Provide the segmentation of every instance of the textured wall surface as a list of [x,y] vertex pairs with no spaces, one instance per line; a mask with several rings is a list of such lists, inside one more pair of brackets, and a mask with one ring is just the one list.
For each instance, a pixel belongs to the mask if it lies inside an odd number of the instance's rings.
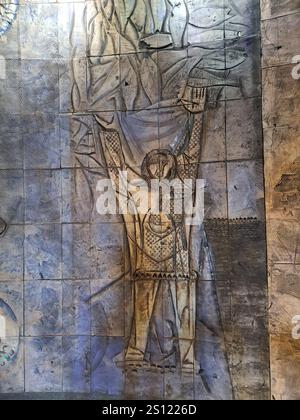
[[[263,119],[265,138],[265,168],[269,265],[270,299],[271,366],[272,380],[272,393],[274,399],[300,399],[300,343],[296,333],[300,310],[299,269],[299,208],[300,140],[299,121],[300,103],[299,72],[295,65],[300,62],[300,41],[299,37],[300,7],[299,1],[276,1],[264,0],[262,4],[263,81]],[[291,333],[294,328],[296,336]]]
[[[260,24],[260,1],[252,0],[131,1],[76,1],[21,2],[16,16],[0,38],[0,59],[6,70],[0,78],[0,314],[6,323],[6,336],[0,356],[0,395],[46,393],[50,396],[69,394],[125,398],[176,399],[269,399],[269,349],[261,107]],[[168,243],[150,237],[147,252],[139,246],[141,233],[131,243],[130,232],[135,223],[117,216],[100,216],[96,210],[96,182],[104,176],[114,177],[117,169],[129,168],[140,174],[146,158],[155,166],[157,155],[177,164],[176,171],[183,176],[202,177],[206,182],[206,213],[204,226],[193,232],[188,251],[182,240],[167,234]],[[265,116],[265,127],[270,149],[266,172],[273,166],[280,181],[281,172],[270,146],[287,135],[296,148],[296,128],[288,122],[288,92],[281,84],[280,91],[287,103],[287,112],[277,115],[276,96],[271,95],[270,113]],[[297,241],[293,220],[284,221],[276,214],[272,227],[276,235],[289,231],[289,247],[274,249],[274,263],[284,262],[293,263]],[[272,286],[278,300],[272,311],[280,310],[281,300],[296,306],[297,290],[287,289],[280,275],[282,269],[291,283],[297,274],[295,266],[277,265]],[[278,48],[275,62],[269,61],[264,76],[267,88],[276,89],[276,77],[287,57]],[[264,22],[272,35],[284,38],[277,27],[277,19]],[[278,336],[287,337],[287,331],[273,333],[273,357],[277,359],[274,350]],[[265,5],[264,19],[272,18],[275,12]],[[275,117],[279,119],[277,130],[273,126]],[[185,345],[190,359],[183,357]],[[140,228],[143,235],[150,225]],[[281,150],[287,156],[289,145]],[[199,93],[206,99],[201,103]]]

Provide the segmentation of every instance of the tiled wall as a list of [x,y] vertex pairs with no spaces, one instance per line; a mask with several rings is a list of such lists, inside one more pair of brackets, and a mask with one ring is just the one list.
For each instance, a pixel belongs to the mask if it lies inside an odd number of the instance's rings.
[[300,110],[300,84],[296,66],[300,61],[300,40],[299,36],[300,24],[300,1],[279,1],[263,0],[262,5],[263,81],[263,118],[265,142],[265,164],[269,273],[270,297],[271,372],[272,376],[272,395],[275,400],[300,399],[300,382],[299,378],[300,368],[299,316],[300,312],[299,265],[299,240],[300,236],[299,215],[299,180],[300,168],[299,164],[300,148],[299,114]]
[[[235,16],[220,27],[231,38],[233,28],[239,35],[238,46],[247,59],[229,73],[224,70],[223,77],[234,79],[241,86],[226,86],[216,104],[206,109],[201,172],[207,183],[207,212],[205,225],[214,260],[213,279],[202,281],[198,291],[197,330],[197,356],[212,392],[197,372],[184,380],[177,371],[124,372],[115,362],[115,357],[125,350],[129,332],[131,301],[130,284],[124,281],[111,288],[105,287],[127,270],[128,258],[124,225],[119,217],[102,217],[96,213],[94,192],[100,169],[81,150],[92,148],[95,141],[95,116],[102,121],[108,121],[115,110],[123,112],[133,137],[148,136],[147,129],[136,129],[137,121],[149,113],[149,100],[141,96],[133,101],[139,82],[130,71],[131,47],[112,30],[115,45],[102,50],[90,40],[101,36],[100,25],[90,25],[101,2],[21,1],[17,17],[10,30],[0,38],[0,55],[5,58],[6,74],[0,81],[0,216],[9,227],[0,238],[0,297],[14,313],[20,332],[18,357],[0,369],[0,393],[73,393],[132,398],[185,398],[208,399],[231,397],[230,377],[235,399],[269,399],[269,354],[267,324],[267,296],[262,148],[260,42],[260,0],[195,0],[187,2],[192,11],[203,5],[199,18],[208,26],[212,8],[228,7]],[[152,58],[165,72],[176,62],[194,56],[193,44],[201,44],[199,58],[207,48],[214,50],[216,40],[205,32],[190,25],[187,35],[191,44],[183,49],[171,48],[152,53]],[[149,135],[159,142],[169,140],[182,128],[183,120],[174,117],[173,132],[166,134],[162,122],[164,114],[158,106],[156,126]],[[276,140],[287,133],[296,148],[295,127],[282,128],[290,114],[280,112]],[[160,88],[146,60],[142,71],[149,80],[150,101],[155,102]],[[176,97],[176,83],[187,76],[186,70],[179,66],[174,71],[174,83],[162,93],[168,98]],[[278,61],[264,65],[276,65],[263,73],[267,84],[271,86],[278,71],[283,49],[276,50]],[[100,94],[107,87],[119,86],[113,102]],[[271,146],[274,122],[271,115],[265,129]],[[295,228],[285,221],[281,229],[291,230],[292,242]],[[262,15],[265,20],[271,16],[267,7]],[[149,53],[142,50],[137,55],[149,58]],[[132,111],[141,111],[136,121],[132,115]],[[282,95],[288,95],[287,90],[281,85]],[[294,83],[286,72],[288,85]],[[277,25],[277,19],[264,22]],[[281,45],[288,39],[281,34]],[[282,153],[288,153],[290,145]]]

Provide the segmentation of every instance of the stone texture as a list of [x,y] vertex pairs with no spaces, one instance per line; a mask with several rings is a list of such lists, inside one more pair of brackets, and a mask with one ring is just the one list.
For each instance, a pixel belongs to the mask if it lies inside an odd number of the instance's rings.
[[[229,99],[248,98],[255,97],[260,97],[261,93],[261,73],[260,69],[261,65],[260,58],[260,52],[261,46],[259,37],[250,37],[242,40],[241,43],[241,47],[245,49],[247,56],[252,58],[246,60],[240,65],[233,69],[231,77],[235,77],[238,79],[243,78],[243,83],[241,89],[237,89],[233,87],[226,87],[226,98]],[[226,60],[230,63],[230,49],[227,54]]]
[[63,260],[63,278],[70,279],[89,279],[91,274],[90,257],[91,252],[90,249],[91,240],[90,235],[90,225],[72,224],[65,224],[63,227],[63,252],[62,256]]
[[40,114],[27,114],[23,115],[22,122],[24,149],[24,165],[25,169],[55,169],[60,168],[60,144],[58,119],[55,115],[48,113]]
[[67,336],[63,338],[62,344],[63,364],[63,391],[66,392],[90,393],[91,389],[91,366],[90,362],[91,358],[91,338],[88,336]]
[[299,340],[295,339],[292,334],[292,330],[298,331],[297,326],[297,322],[293,323],[293,319],[299,314],[299,267],[292,264],[281,265],[276,263],[271,272],[271,291],[270,289],[272,308],[271,306],[270,315],[272,367],[272,394],[274,399],[279,400],[297,400],[299,396],[299,372],[298,368],[299,362]]
[[299,125],[298,110],[300,101],[298,85],[292,77],[292,71],[295,65],[290,64],[277,67],[271,67],[266,69],[263,73],[263,83],[265,88],[263,98],[263,124],[265,128],[289,126],[294,127]]
[[92,368],[91,383],[91,388],[93,392],[100,392],[111,397],[120,397],[124,395],[124,376],[121,369],[117,368],[114,362],[114,358],[122,352],[124,348],[124,342],[122,337],[92,337],[91,344],[91,364]]
[[8,59],[4,58],[5,59],[1,58],[1,68],[0,91],[0,107],[1,113],[19,114],[21,111],[21,102],[22,98],[21,85],[21,68],[21,62],[16,59]]
[[60,224],[55,224],[51,225],[32,225],[34,226],[27,225],[25,228],[25,280],[34,280],[43,279],[47,280],[54,279],[60,279],[61,275],[62,233]]
[[209,163],[201,165],[201,176],[204,180],[206,185],[205,194],[205,207],[206,215],[207,219],[214,219],[221,218],[226,219],[228,216],[227,194],[226,175],[226,165],[223,163]]
[[74,149],[82,153],[86,151],[90,153],[94,152],[94,145],[92,133],[93,133],[93,118],[90,116],[81,117],[80,119],[75,116],[71,117],[65,114],[61,115],[59,120],[61,152],[61,164],[62,168],[74,168],[83,166],[85,167],[89,167],[89,160],[87,156],[82,155],[80,161],[74,152]]
[[299,192],[297,188],[298,171],[297,160],[299,156],[299,82],[293,77],[294,61],[299,52],[299,15],[300,5],[299,1],[277,1],[263,0],[262,5],[262,23],[263,71],[263,115],[265,154],[266,203],[267,213],[267,237],[269,262],[271,359],[270,364],[271,368],[272,398],[276,400],[299,400],[299,341],[293,333],[293,329],[297,327],[297,322],[292,322],[299,313],[299,286],[298,276],[299,252],[298,248],[299,234]]
[[[267,190],[266,191],[266,205],[270,216],[275,219],[279,219],[283,216],[287,219],[297,219],[299,213],[298,194],[294,192],[294,188],[293,183],[283,188],[286,182],[282,176],[286,174],[294,174],[295,170],[290,167],[292,167],[296,157],[300,155],[300,136],[299,126],[288,126],[264,129],[265,147],[265,169]],[[280,184],[284,180],[281,188]],[[291,155],[291,149],[293,152]]]
[[[266,322],[267,312],[267,290],[260,284],[255,286],[251,283],[244,282],[242,287],[237,288],[235,283],[232,284],[233,295],[232,298],[232,321],[234,326],[232,343],[233,349],[231,362],[232,366],[232,375],[235,386],[235,395],[238,400],[265,400],[269,399],[269,368],[268,349],[269,345],[268,330],[268,323]],[[250,368],[252,372],[251,379],[247,374]],[[248,345],[245,345],[247,341]]]
[[295,56],[299,55],[300,46],[298,33],[299,29],[299,24],[300,13],[296,14],[279,17],[281,18],[267,20],[262,22],[263,61],[263,67],[272,67],[277,65],[290,64]]
[[64,281],[62,288],[63,298],[62,307],[63,329],[66,336],[85,336],[89,337],[91,333],[91,305],[90,301],[91,291],[90,282],[85,280],[83,281],[73,281]]
[[73,170],[64,170],[62,173],[62,219],[64,223],[87,223],[90,221],[91,217],[92,196],[87,173],[83,170],[79,169]]
[[53,4],[30,4],[21,5],[19,12],[20,32],[20,40],[21,58],[24,60],[40,60],[53,59],[58,57],[58,10],[57,5]]
[[26,392],[62,392],[62,374],[63,370],[62,359],[62,337],[44,337],[42,338],[26,338],[25,345],[25,369],[27,373],[25,380],[25,388]]
[[1,176],[0,181],[0,190],[1,212],[1,216],[7,224],[24,223],[24,176],[23,171],[19,170],[4,170],[0,172]]
[[260,219],[264,217],[264,191],[262,175],[263,173],[263,166],[262,162],[254,161],[243,161],[241,162],[230,162],[228,165],[228,189],[229,211],[229,216],[231,219],[242,218],[256,218]]
[[8,112],[2,112],[0,118],[0,145],[1,149],[0,160],[0,169],[23,169],[23,141],[22,137],[21,116],[19,115],[13,115]]
[[0,281],[15,280],[23,280],[24,270],[24,226],[10,226],[5,235],[1,240],[0,259]]
[[62,315],[61,311],[62,299],[62,286],[60,282],[56,281],[43,281],[27,281],[25,284],[25,332],[27,336],[39,337],[60,335],[62,330]]
[[124,291],[124,282],[122,281],[113,288],[108,287],[111,281],[105,280],[93,280],[91,283],[91,296],[94,296],[90,302],[91,304],[91,310],[92,322],[91,326],[93,335],[105,337],[120,337],[124,336],[125,330],[125,309],[126,301],[125,299],[126,295]]
[[262,0],[261,4],[262,18],[265,19],[270,19],[279,16],[283,17],[289,14],[294,14],[295,12],[299,12],[300,8],[300,4],[298,0]]
[[21,105],[22,105],[21,110],[25,113],[35,113],[40,112],[51,113],[49,112],[57,113],[59,109],[59,87],[58,83],[59,77],[59,65],[55,60],[29,59],[21,60],[21,69],[22,79],[20,88],[22,96]]
[[52,223],[61,221],[61,172],[57,170],[53,171],[49,170],[31,170],[25,172],[25,218],[27,223]]
[[[91,231],[91,274],[92,278],[109,279],[113,279],[117,278],[124,273],[125,268],[124,253],[124,226],[121,224],[91,224]],[[111,261],[115,261],[112,266]]]
[[224,102],[220,102],[218,105],[218,111],[216,114],[214,110],[206,110],[207,115],[206,122],[204,126],[204,132],[205,142],[203,146],[202,157],[202,162],[211,162],[224,161],[226,157],[226,106]]
[[[226,132],[227,160],[261,159],[263,154],[261,122],[261,98],[256,98],[254,99],[245,99],[229,101],[226,104],[226,112],[227,116],[226,123]],[[250,118],[245,121],[245,115],[251,115],[252,118]]]
[[[58,66],[59,72],[59,89],[60,93],[59,98],[59,108],[62,113],[78,111],[83,111],[87,109],[87,95],[86,90],[88,73],[87,58],[74,58],[69,60],[59,60]],[[78,51],[72,48],[71,52]],[[72,80],[75,74],[76,81]],[[72,95],[68,94],[73,91]]]

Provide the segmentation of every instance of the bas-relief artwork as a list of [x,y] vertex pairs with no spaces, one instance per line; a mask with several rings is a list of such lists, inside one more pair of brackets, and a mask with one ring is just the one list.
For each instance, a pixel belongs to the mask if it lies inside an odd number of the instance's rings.
[[[100,1],[20,6],[19,18],[12,26],[10,34],[18,23],[20,43],[16,57],[21,58],[21,71],[8,69],[8,77],[17,73],[22,110],[13,114],[27,127],[22,132],[23,155],[20,166],[10,167],[1,161],[1,186],[2,194],[0,296],[4,309],[19,326],[22,348],[1,374],[1,392],[71,392],[128,398],[239,399],[267,399],[269,395],[266,268],[261,120],[259,1],[236,1]],[[118,182],[119,170],[128,170],[129,180],[137,175],[148,182],[154,179],[205,179],[205,224],[187,229],[185,217],[173,214],[118,216],[101,216],[96,212],[97,181],[106,177]],[[20,309],[14,316],[10,295],[13,291],[24,304],[24,318]],[[45,39],[41,39],[42,25],[50,25]],[[10,80],[3,89],[11,89],[15,86]],[[7,261],[15,254],[14,268]],[[9,155],[4,136],[3,151]],[[19,150],[16,139],[13,150]],[[15,196],[9,193],[14,186]]]

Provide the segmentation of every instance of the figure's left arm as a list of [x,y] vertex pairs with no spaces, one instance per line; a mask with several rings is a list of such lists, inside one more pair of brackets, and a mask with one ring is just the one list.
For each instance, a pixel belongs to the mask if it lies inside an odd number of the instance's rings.
[[180,172],[188,170],[189,174],[184,173],[183,178],[196,178],[198,171],[198,166],[201,160],[204,115],[207,97],[207,89],[205,88],[187,86],[181,99],[183,105],[190,113],[193,120],[192,127],[192,131],[188,141],[188,143],[182,154],[178,156],[179,169],[181,164],[183,169],[178,171]]

